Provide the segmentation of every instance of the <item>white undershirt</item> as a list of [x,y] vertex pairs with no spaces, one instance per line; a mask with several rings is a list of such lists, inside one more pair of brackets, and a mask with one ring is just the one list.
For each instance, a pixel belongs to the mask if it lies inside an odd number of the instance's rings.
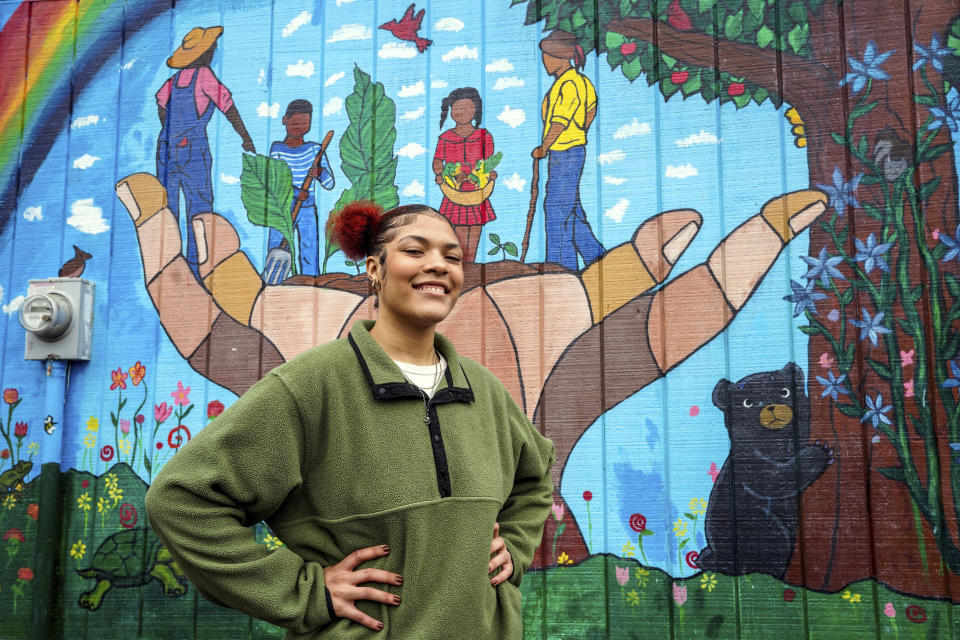
[[424,365],[418,365],[394,360],[394,361],[408,380],[423,391],[431,399],[444,377],[444,373],[446,369],[447,362],[443,355],[437,352],[440,359],[439,372],[440,374],[438,378],[438,368],[436,364]]

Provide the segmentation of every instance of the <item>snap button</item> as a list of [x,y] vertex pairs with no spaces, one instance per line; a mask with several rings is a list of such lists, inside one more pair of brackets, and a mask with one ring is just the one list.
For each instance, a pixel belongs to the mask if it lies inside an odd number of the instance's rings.
[[378,389],[378,393],[381,395],[385,394],[386,392],[385,388],[381,387],[379,388]]
[[433,439],[435,442],[439,442],[440,440],[440,436],[439,434],[435,434],[433,435]]

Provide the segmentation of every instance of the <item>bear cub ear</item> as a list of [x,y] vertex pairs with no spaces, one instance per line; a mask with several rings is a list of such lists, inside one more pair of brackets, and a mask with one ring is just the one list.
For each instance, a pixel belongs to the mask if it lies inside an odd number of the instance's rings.
[[729,395],[731,383],[728,379],[721,379],[714,388],[712,395],[713,404],[719,409],[725,413],[729,405]]

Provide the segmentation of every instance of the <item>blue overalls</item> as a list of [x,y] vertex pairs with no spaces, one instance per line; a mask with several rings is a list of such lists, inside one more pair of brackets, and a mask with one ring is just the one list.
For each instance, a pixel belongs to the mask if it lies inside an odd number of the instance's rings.
[[212,99],[202,114],[198,114],[195,96],[195,87],[200,69],[195,69],[189,87],[178,87],[180,71],[171,80],[171,91],[166,110],[166,119],[159,136],[157,148],[157,176],[166,188],[169,207],[179,221],[179,195],[182,188],[186,204],[187,262],[194,274],[198,274],[198,257],[192,218],[198,213],[213,212],[213,193],[211,180],[212,160],[209,144],[206,134],[206,126],[213,114],[215,107]]

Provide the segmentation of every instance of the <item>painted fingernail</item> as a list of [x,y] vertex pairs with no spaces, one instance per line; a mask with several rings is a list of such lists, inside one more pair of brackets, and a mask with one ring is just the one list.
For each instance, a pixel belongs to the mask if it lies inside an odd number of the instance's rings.
[[401,597],[397,595],[395,595],[393,599],[394,603],[396,604],[400,604],[401,600]]
[[389,545],[383,545],[381,548],[384,553],[388,553],[390,552],[390,548]]

